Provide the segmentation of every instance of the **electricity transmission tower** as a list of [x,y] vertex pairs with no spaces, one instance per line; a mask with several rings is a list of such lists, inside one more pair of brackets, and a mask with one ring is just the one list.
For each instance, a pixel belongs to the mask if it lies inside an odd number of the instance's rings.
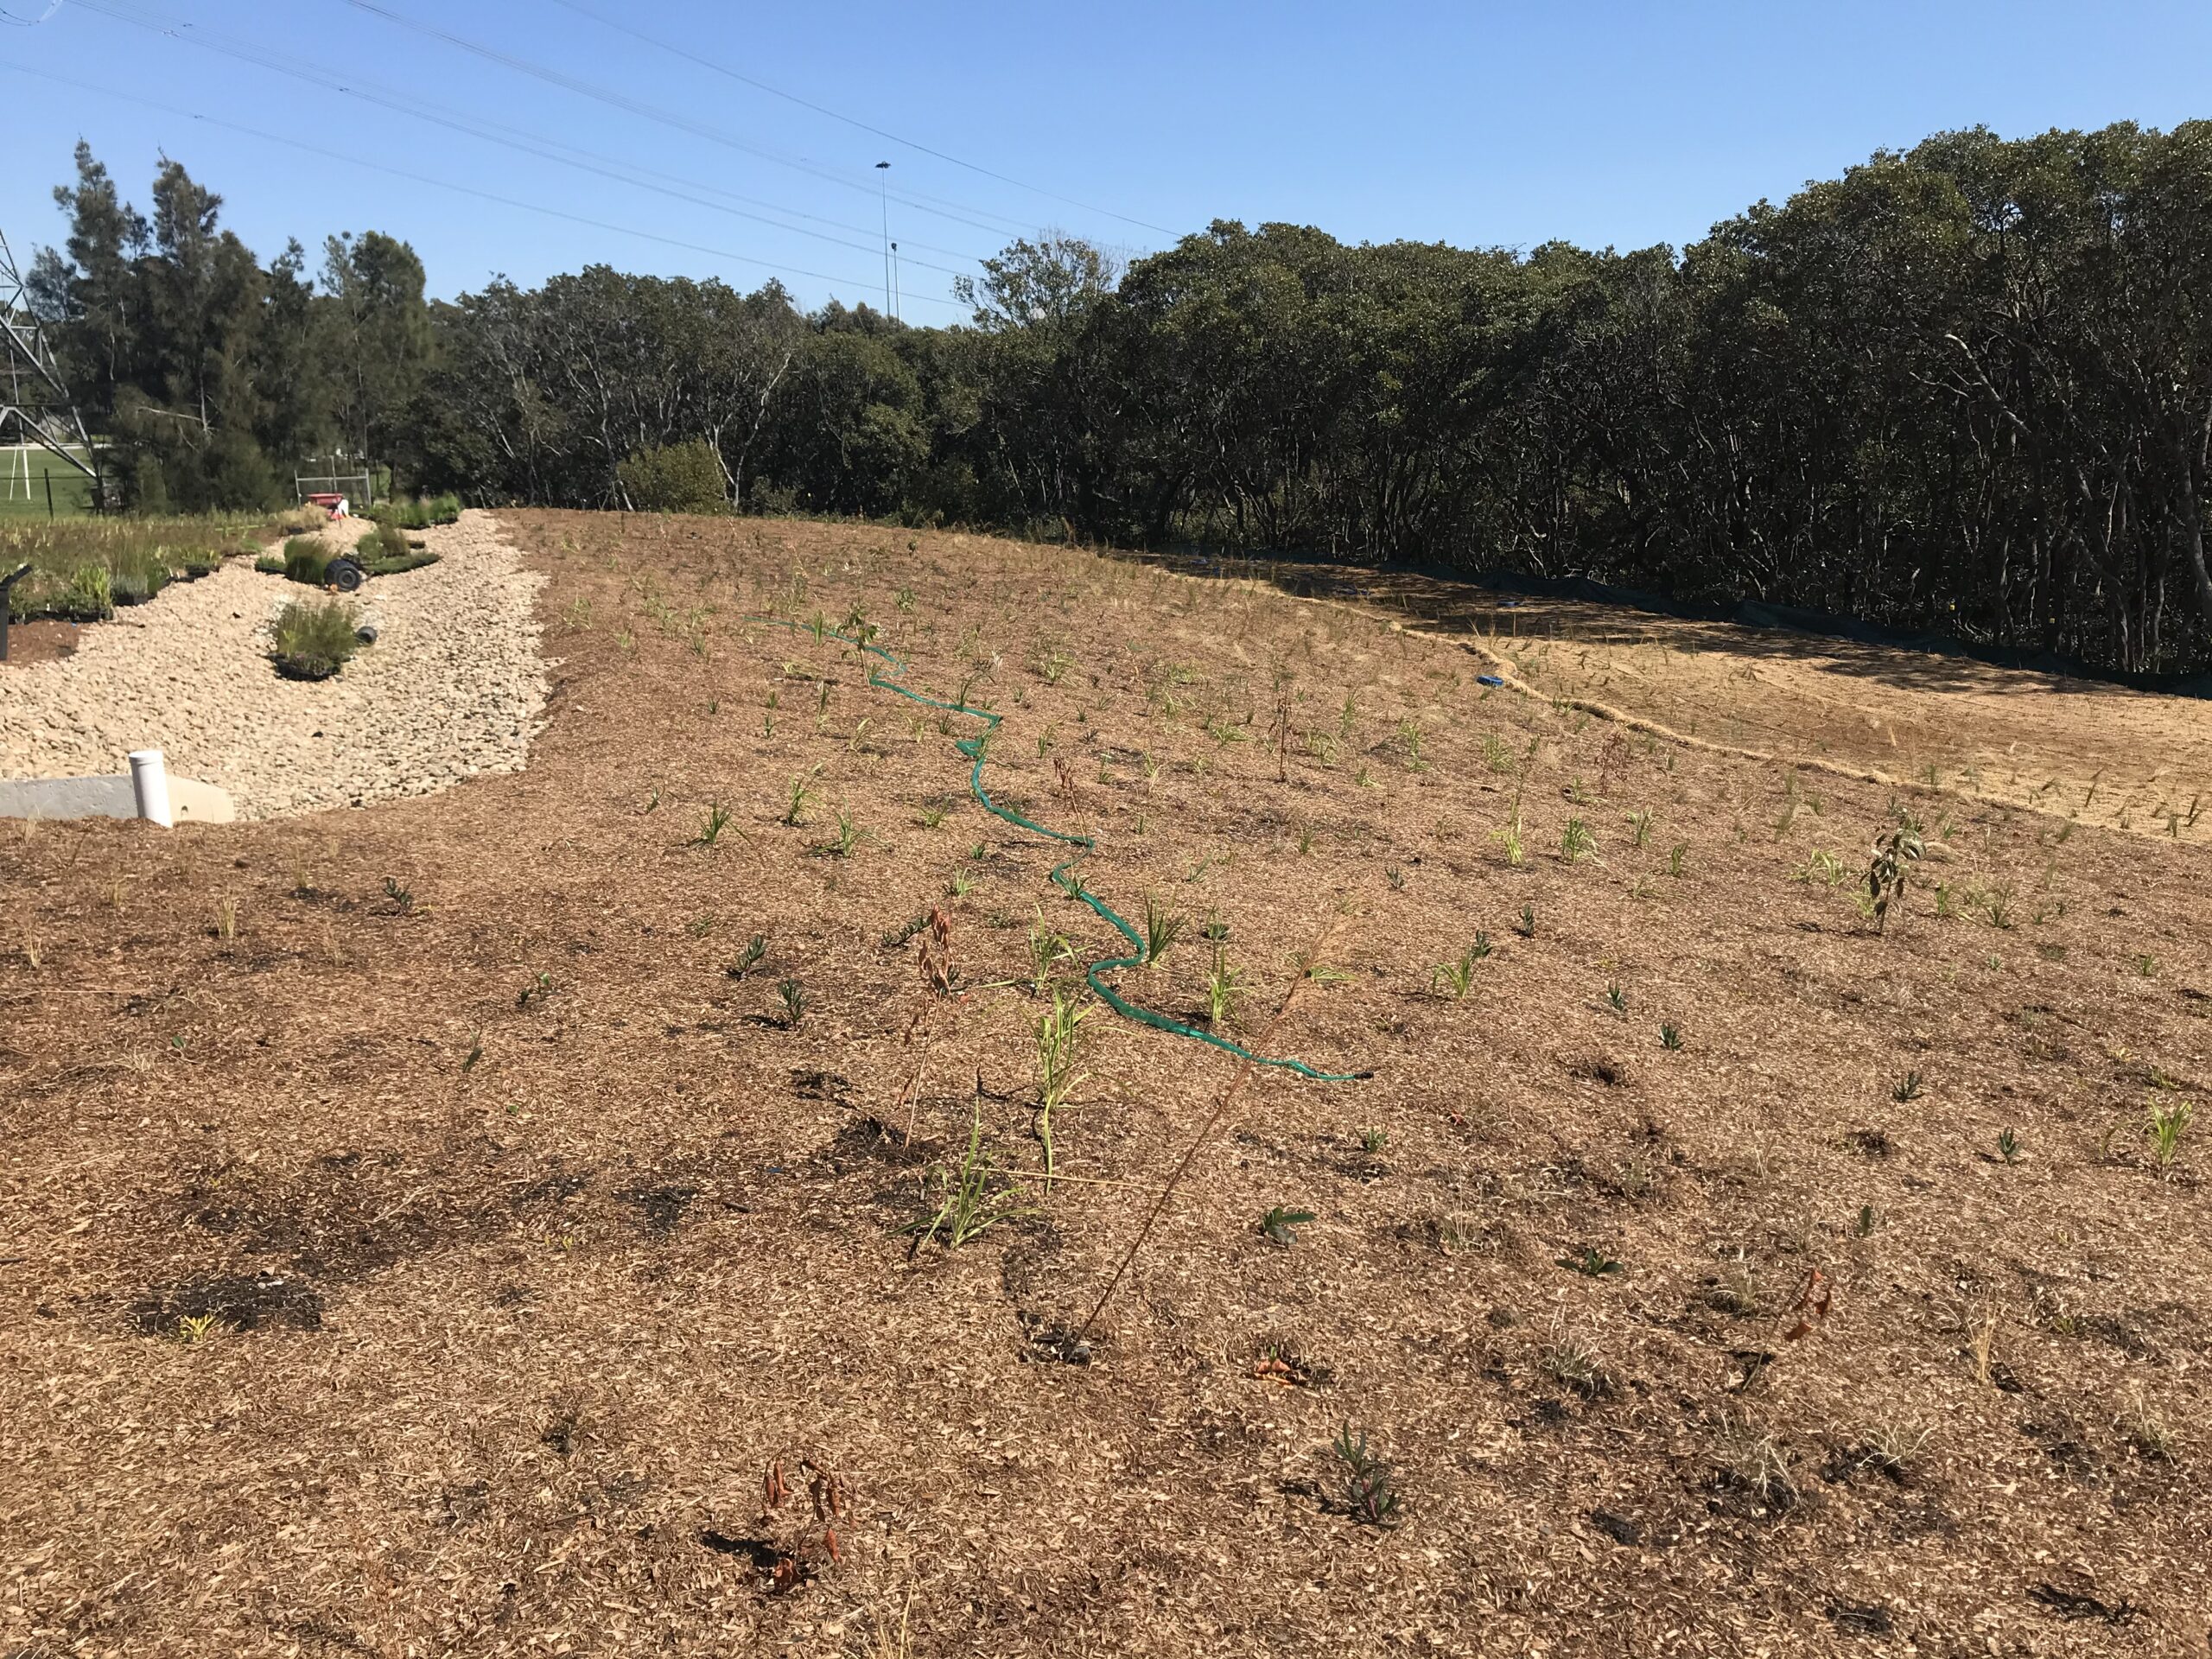
[[100,480],[92,448],[79,414],[60,373],[37,316],[29,305],[23,282],[3,233],[0,233],[0,446],[8,446],[5,492],[12,496],[19,480],[27,498],[29,493],[29,451],[34,443],[92,480],[96,502],[99,497]]

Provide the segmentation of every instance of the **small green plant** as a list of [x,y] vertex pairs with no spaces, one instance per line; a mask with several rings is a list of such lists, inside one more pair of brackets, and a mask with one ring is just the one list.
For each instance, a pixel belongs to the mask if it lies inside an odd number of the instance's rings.
[[1041,995],[1050,989],[1053,970],[1062,964],[1074,959],[1073,948],[1065,936],[1049,928],[1039,911],[1028,931],[1027,938],[1032,966],[1031,985],[1033,991]]
[[1648,810],[1638,809],[1626,814],[1632,829],[1633,846],[1641,849],[1647,844],[1654,815]]
[[1668,873],[1670,877],[1679,878],[1683,874],[1688,846],[1686,842],[1677,842],[1670,850],[1669,860]]
[[484,1052],[483,1044],[484,1033],[480,1028],[474,1035],[469,1049],[464,1058],[462,1070],[464,1075],[473,1071],[476,1065],[481,1062]]
[[1154,966],[1179,938],[1185,925],[1185,917],[1165,912],[1154,895],[1147,893],[1144,931],[1145,954],[1143,965],[1147,968]]
[[2170,1169],[2177,1157],[2183,1140],[2193,1117],[2193,1103],[2183,1098],[2167,1103],[2153,1101],[2148,1110],[2146,1129],[2151,1141],[2154,1160],[2162,1172]]
[[781,821],[786,825],[796,826],[803,822],[805,810],[817,797],[811,784],[822,769],[819,764],[807,772],[794,774],[788,785],[786,807]]
[[1393,891],[1403,891],[1406,880],[1406,874],[1402,867],[1395,863],[1386,865],[1384,872],[1387,883]]
[[764,934],[755,933],[750,939],[741,954],[725,968],[726,976],[734,980],[741,980],[760,962],[766,953],[768,941]]
[[1536,932],[1536,924],[1532,904],[1524,903],[1518,919],[1514,925],[1514,931],[1526,938],[1533,938]]
[[1569,817],[1562,832],[1561,848],[1562,858],[1571,865],[1594,853],[1597,846],[1596,837],[1585,819],[1578,816]]
[[396,878],[388,875],[384,879],[383,889],[387,899],[402,912],[411,911],[415,898],[410,889],[400,883]]
[[326,679],[338,673],[359,649],[357,619],[352,607],[338,600],[318,602],[290,601],[284,606],[271,627],[271,658],[279,674],[287,678],[308,681]]
[[1039,1085],[1037,1135],[1042,1147],[1045,1187],[1049,1192],[1054,1172],[1052,1113],[1064,1103],[1081,1078],[1076,1071],[1080,1028],[1090,1010],[1077,996],[1067,995],[1054,988],[1051,1010],[1040,1014],[1035,1023],[1035,1045]]
[[1924,1081],[1921,1074],[1916,1070],[1909,1070],[1905,1075],[1892,1084],[1891,1094],[1893,1100],[1902,1103],[1917,1100],[1923,1091]]
[[803,983],[796,978],[786,978],[779,982],[777,988],[783,1010],[782,1022],[786,1029],[797,1030],[802,1021],[807,1005],[807,1000]]
[[219,1322],[219,1313],[209,1313],[196,1316],[179,1315],[177,1322],[177,1339],[185,1345],[197,1345],[207,1340]]
[[957,1249],[1003,1221],[1022,1214],[1016,1189],[1001,1184],[995,1157],[984,1144],[981,1120],[981,1099],[974,1106],[969,1141],[957,1164],[938,1166],[932,1171],[942,1196],[934,1212],[908,1224],[903,1230],[914,1236],[913,1250],[936,1238],[948,1249]]
[[1670,1051],[1680,1051],[1683,1046],[1683,1038],[1680,1028],[1670,1023],[1662,1023],[1660,1028],[1660,1039],[1662,1047]]
[[1925,853],[1924,842],[1916,826],[1908,818],[1876,837],[1866,880],[1866,893],[1877,932],[1884,931],[1889,905],[1904,897],[1910,868]]
[[1270,1208],[1260,1219],[1256,1229],[1262,1235],[1278,1245],[1287,1249],[1295,1244],[1297,1238],[1296,1229],[1314,1221],[1315,1217],[1310,1211],[1280,1205]]
[[1607,1002],[1615,1013],[1625,1015],[1627,1010],[1627,996],[1622,987],[1617,982],[1609,983],[1606,994]]
[[2022,1147],[2015,1130],[2008,1127],[1999,1131],[1996,1142],[1998,1152],[2003,1162],[2008,1165],[2018,1164],[2022,1153]]
[[1469,946],[1456,961],[1439,965],[1432,973],[1432,990],[1440,995],[1448,995],[1453,1000],[1464,999],[1471,988],[1475,963],[1491,953],[1486,936],[1478,934],[1477,944]]
[[1341,1466],[1344,1482],[1343,1504],[1345,1513],[1357,1522],[1384,1531],[1396,1526],[1401,1501],[1391,1467],[1370,1453],[1363,1433],[1356,1440],[1348,1421],[1329,1447]]
[[729,823],[731,813],[728,808],[718,802],[711,804],[702,822],[700,832],[694,839],[694,844],[711,848],[716,844],[720,835]]
[[948,807],[941,803],[925,803],[917,810],[916,821],[922,827],[931,830],[938,828],[944,823],[948,812]]
[[1241,973],[1227,959],[1225,944],[1217,941],[1214,945],[1206,988],[1208,1024],[1217,1033],[1234,1021],[1236,1003],[1244,995]]
[[1573,1254],[1556,1259],[1556,1264],[1586,1276],[1598,1277],[1618,1274],[1623,1271],[1622,1264],[1594,1246],[1586,1245]]
[[1362,1128],[1359,1133],[1359,1144],[1362,1151],[1370,1156],[1380,1154],[1387,1149],[1390,1140],[1386,1129],[1371,1126]]
[[842,859],[849,858],[868,832],[858,826],[849,810],[841,803],[834,813],[837,830],[830,840],[817,844],[812,850],[822,855]]
[[1872,1204],[1862,1204],[1854,1223],[1854,1235],[1860,1239],[1871,1238],[1881,1225],[1881,1216]]

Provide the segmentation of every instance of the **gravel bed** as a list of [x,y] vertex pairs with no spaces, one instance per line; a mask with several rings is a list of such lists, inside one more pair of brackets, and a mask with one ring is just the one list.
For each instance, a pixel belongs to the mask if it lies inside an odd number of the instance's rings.
[[272,817],[434,792],[478,772],[521,770],[548,693],[534,601],[544,579],[527,570],[492,514],[470,510],[454,524],[423,532],[439,563],[368,582],[356,607],[380,632],[334,679],[307,683],[281,679],[269,659],[269,624],[284,600],[315,595],[239,558],[199,582],[171,584],[155,600],[85,632],[69,658],[0,669],[0,778],[34,778],[120,772],[131,748],[161,747],[171,772],[227,789],[241,817]]

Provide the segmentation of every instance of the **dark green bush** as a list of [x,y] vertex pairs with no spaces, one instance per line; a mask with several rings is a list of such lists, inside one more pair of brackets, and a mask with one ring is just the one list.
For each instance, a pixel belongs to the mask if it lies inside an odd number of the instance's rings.
[[273,626],[271,657],[278,673],[292,679],[321,680],[335,675],[360,647],[353,607],[338,600],[321,602],[293,601],[287,603]]
[[448,493],[435,497],[388,500],[370,510],[366,516],[382,525],[404,530],[417,530],[456,521],[461,508],[458,496]]
[[713,446],[700,439],[672,445],[637,450],[618,466],[617,476],[632,507],[640,511],[700,513],[721,512],[728,508],[727,486],[721,464]]
[[319,587],[326,583],[330,554],[326,545],[316,537],[296,537],[283,543],[284,574],[291,580]]

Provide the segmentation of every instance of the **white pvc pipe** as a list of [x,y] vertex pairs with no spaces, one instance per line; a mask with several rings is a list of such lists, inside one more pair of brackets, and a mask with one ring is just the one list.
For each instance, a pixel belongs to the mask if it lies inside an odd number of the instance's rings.
[[173,827],[173,817],[163,753],[159,747],[131,752],[129,756],[135,802],[138,817],[165,827]]

